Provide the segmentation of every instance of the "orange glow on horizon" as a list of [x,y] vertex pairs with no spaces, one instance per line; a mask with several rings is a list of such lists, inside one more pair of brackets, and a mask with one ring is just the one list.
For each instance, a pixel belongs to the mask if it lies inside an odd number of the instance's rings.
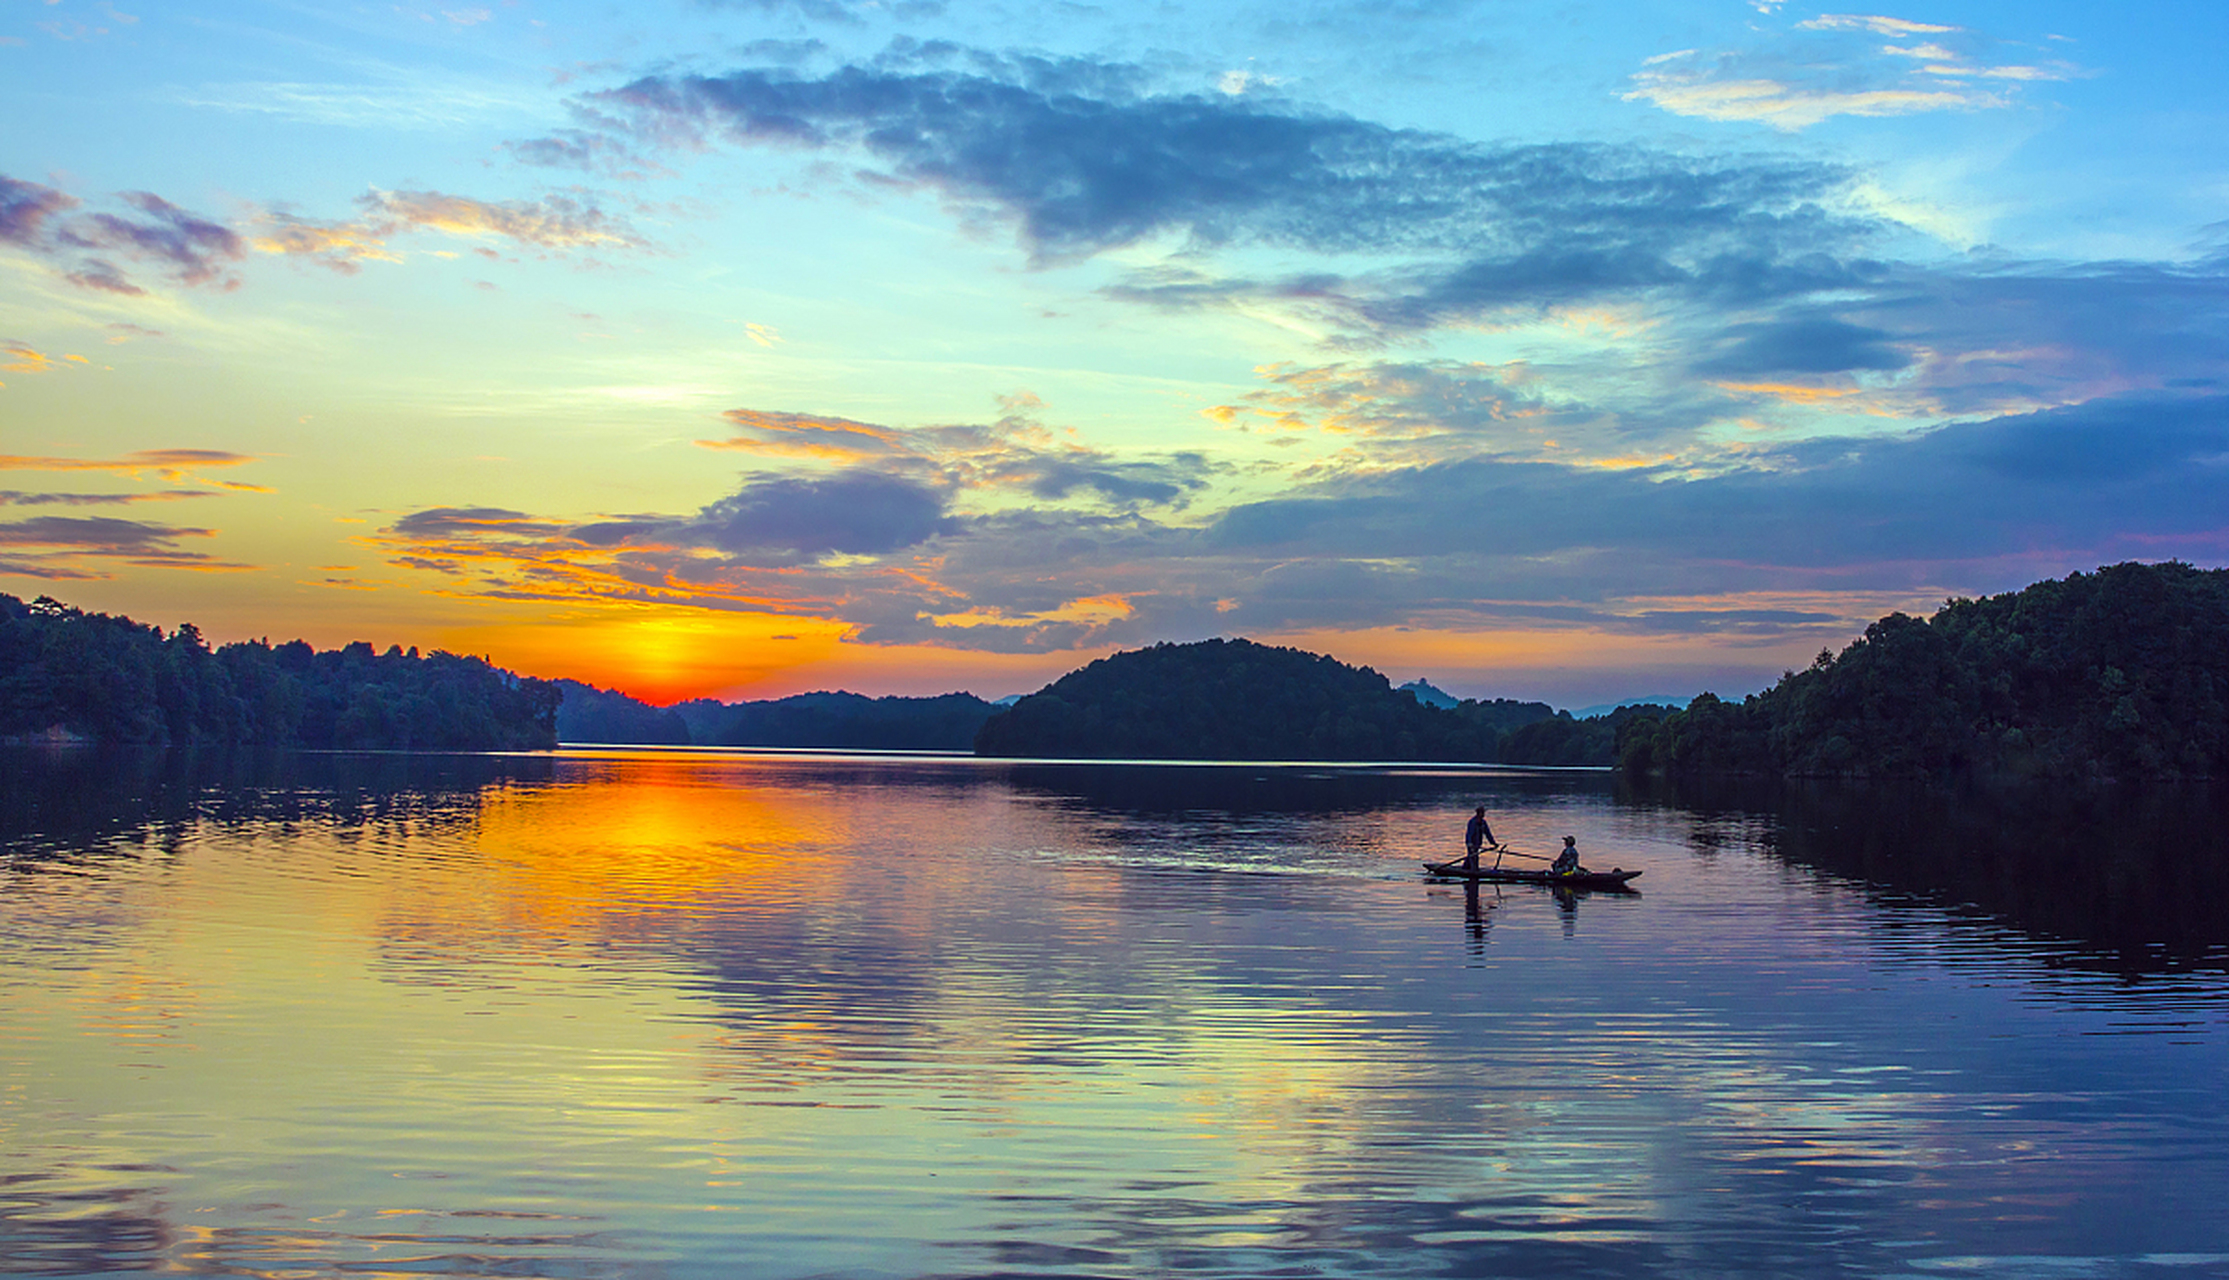
[[438,633],[437,647],[489,657],[498,666],[545,679],[570,679],[663,706],[703,696],[728,701],[776,698],[804,692],[842,689],[866,694],[920,696],[968,690],[988,699],[1032,691],[1113,650],[1112,645],[1086,650],[1010,654],[927,645],[876,645],[849,643],[850,625],[826,619],[694,610],[638,610],[576,618],[532,619],[449,628]]
[[821,619],[692,610],[654,611],[643,610],[571,619],[527,620],[451,629],[442,633],[442,647],[488,655],[497,665],[544,678],[568,678],[662,705],[778,681],[783,673],[827,661],[849,626]]

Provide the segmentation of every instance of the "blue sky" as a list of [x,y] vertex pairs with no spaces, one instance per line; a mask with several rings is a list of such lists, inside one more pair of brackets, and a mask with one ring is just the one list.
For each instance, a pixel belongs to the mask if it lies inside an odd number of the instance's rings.
[[1296,644],[1465,693],[1586,704],[1633,694],[1753,690],[1881,615],[2130,558],[2222,563],[2229,550],[2229,119],[2216,65],[2229,19],[2218,6],[1959,5],[1838,11],[1772,3],[1127,6],[805,2],[431,5],[227,4],[174,13],[74,0],[10,0],[0,20],[0,416],[0,589],[238,636],[439,645],[663,699],[848,687],[870,692],[1023,691],[1112,648],[1225,634]]

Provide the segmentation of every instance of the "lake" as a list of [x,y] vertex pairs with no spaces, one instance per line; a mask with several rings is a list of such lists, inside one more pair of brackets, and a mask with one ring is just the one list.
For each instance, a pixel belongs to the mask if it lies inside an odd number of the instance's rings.
[[[1985,795],[1826,788],[1675,793],[1590,774],[1488,769],[1101,765],[739,752],[566,751],[552,756],[234,756],[8,749],[0,762],[0,1273],[569,1277],[2229,1275],[2229,827],[2218,793]],[[1573,834],[1589,866],[1642,869],[1638,896],[1426,883],[1419,860],[1458,854],[1464,818],[1481,802],[1510,846],[1545,855]]]

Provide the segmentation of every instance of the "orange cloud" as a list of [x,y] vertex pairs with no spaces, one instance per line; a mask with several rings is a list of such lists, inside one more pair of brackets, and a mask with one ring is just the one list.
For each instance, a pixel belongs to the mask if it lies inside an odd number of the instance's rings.
[[90,362],[82,355],[66,354],[58,358],[33,348],[26,343],[15,341],[0,341],[0,357],[6,357],[6,363],[0,363],[0,370],[21,373],[45,373],[66,367],[70,364],[84,365]]
[[190,449],[157,449],[136,451],[116,459],[84,459],[23,455],[0,455],[0,470],[77,471],[99,471],[135,475],[153,471],[174,483],[185,478],[187,472],[204,468],[233,466],[256,460],[254,455],[244,455],[218,450]]
[[730,409],[720,415],[742,434],[726,440],[697,440],[700,447],[776,456],[801,457],[842,464],[909,453],[902,433],[891,428],[836,417],[747,409]]
[[1711,384],[1732,393],[1768,396],[1795,404],[1810,405],[1848,398],[1861,394],[1861,389],[1853,387],[1828,387],[1789,383],[1748,383],[1716,382]]

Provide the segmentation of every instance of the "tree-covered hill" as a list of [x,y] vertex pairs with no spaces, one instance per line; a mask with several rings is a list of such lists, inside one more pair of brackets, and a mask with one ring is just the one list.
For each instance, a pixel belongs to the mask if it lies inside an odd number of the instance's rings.
[[1084,758],[1398,760],[1486,761],[1495,759],[1505,731],[1554,714],[1543,703],[1465,702],[1450,710],[1425,705],[1372,669],[1350,667],[1329,657],[1237,639],[1161,645],[1096,660],[987,720],[974,743],[979,755]]
[[1707,696],[1662,719],[1632,721],[1619,736],[1619,762],[1627,768],[1681,774],[1743,773],[1800,776],[1921,777],[1961,774],[2051,777],[2229,777],[2229,572],[2171,563],[2124,563],[1979,600],[1953,599],[1927,620],[1891,613],[1837,655],[1823,652],[1812,666],[1737,704]]
[[389,648],[383,655],[363,641],[322,652],[299,640],[274,646],[264,641],[231,643],[212,650],[190,623],[170,632],[123,617],[81,611],[43,596],[30,603],[0,594],[0,738],[53,738],[141,744],[242,744],[351,749],[516,750],[554,747],[558,689],[544,681],[519,677],[475,657]]

